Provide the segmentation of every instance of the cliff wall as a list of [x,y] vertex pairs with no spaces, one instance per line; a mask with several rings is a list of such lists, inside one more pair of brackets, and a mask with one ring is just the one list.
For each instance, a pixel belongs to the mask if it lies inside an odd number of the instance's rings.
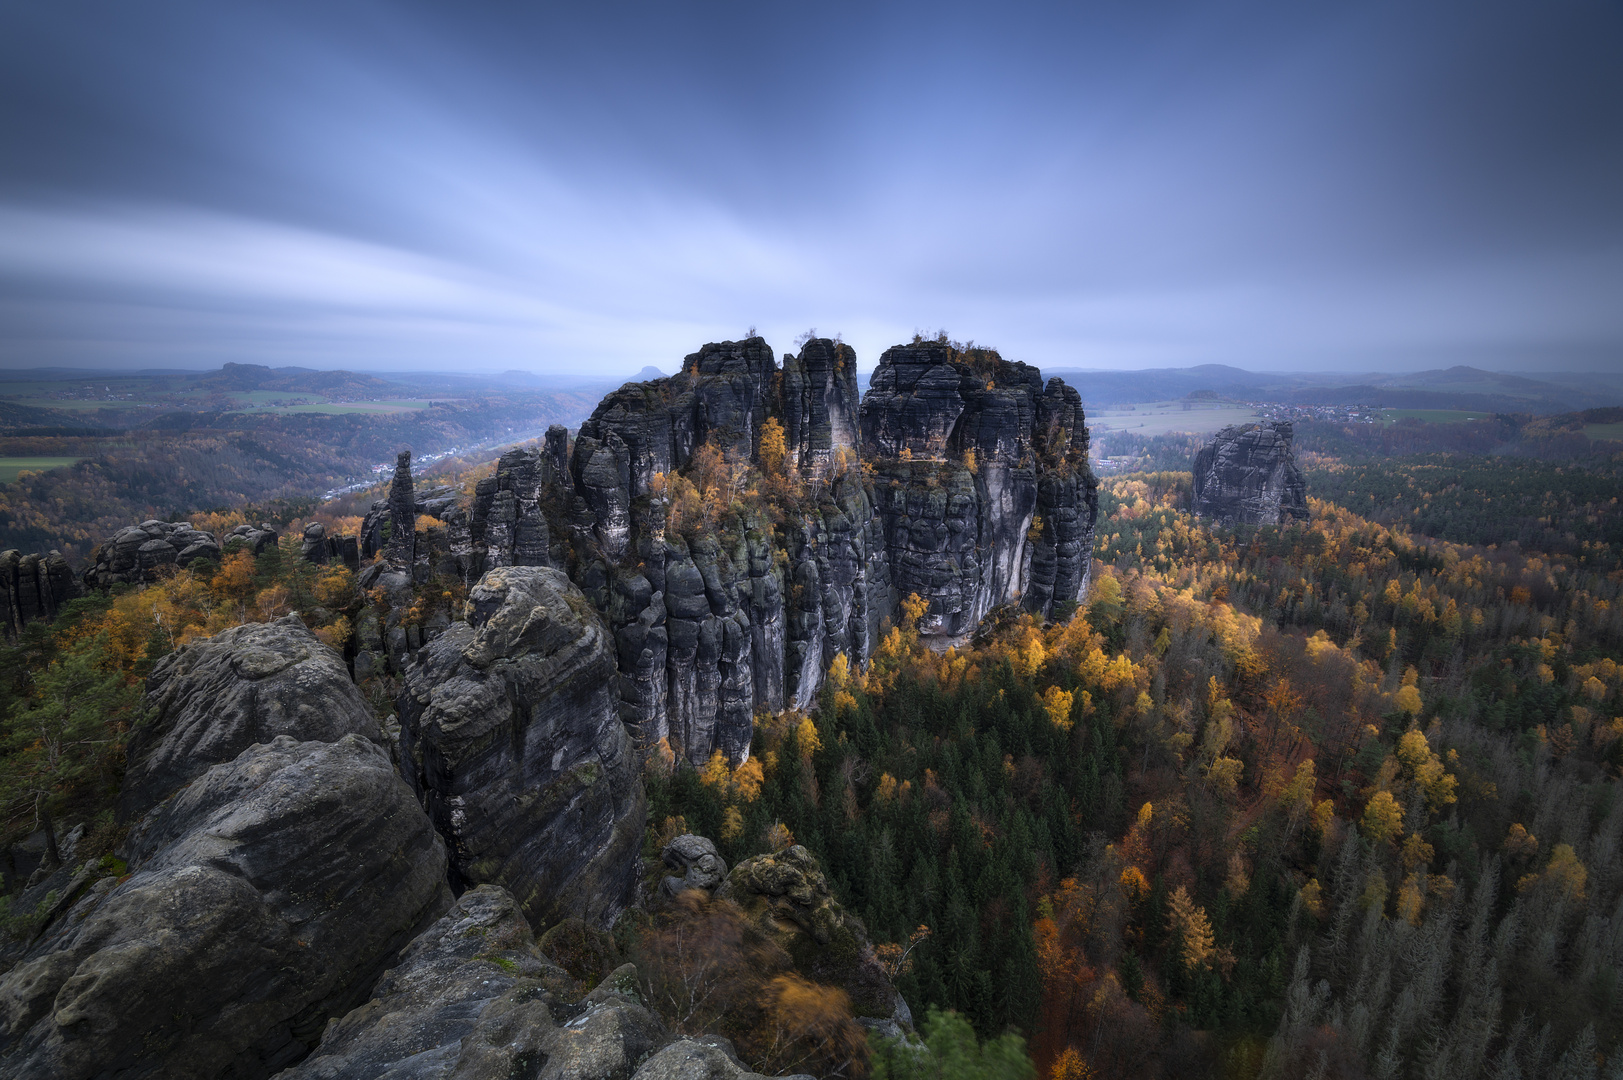
[[[865,662],[902,599],[915,592],[929,602],[920,632],[943,640],[967,635],[992,609],[1015,604],[1046,617],[1067,612],[1086,588],[1097,503],[1079,394],[1063,383],[988,350],[961,350],[941,341],[898,346],[884,353],[865,399],[857,391],[855,352],[841,342],[814,338],[779,365],[765,340],[712,343],[687,357],[679,375],[623,386],[606,397],[570,443],[564,428],[553,428],[539,447],[508,451],[468,499],[412,488],[408,462],[363,529],[363,554],[383,551],[399,586],[438,573],[473,583],[488,569],[545,565],[565,572],[605,620],[614,646],[620,716],[643,746],[665,739],[678,754],[697,764],[719,749],[735,762],[747,757],[756,712],[811,706],[836,655]],[[440,628],[396,628],[360,628],[396,670]],[[408,552],[383,523],[410,522],[415,512],[440,519]]]

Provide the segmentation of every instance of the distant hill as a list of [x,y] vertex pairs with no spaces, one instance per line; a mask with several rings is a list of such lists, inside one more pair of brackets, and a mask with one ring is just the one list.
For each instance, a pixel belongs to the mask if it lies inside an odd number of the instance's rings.
[[205,374],[193,380],[198,387],[205,390],[240,391],[264,390],[291,393],[309,393],[327,396],[399,396],[406,388],[372,376],[340,370],[327,371],[293,368],[274,369],[260,365],[226,363],[220,371]]
[[1390,408],[1469,410],[1541,414],[1561,413],[1623,404],[1623,377],[1609,377],[1604,374],[1544,379],[1520,373],[1492,372],[1465,366],[1412,373],[1296,373],[1252,372],[1230,366],[1213,364],[1182,368],[1147,369],[1130,371],[1045,368],[1044,375],[1059,375],[1080,392],[1087,406],[1103,406],[1214,395],[1234,400],[1307,405],[1359,404]]

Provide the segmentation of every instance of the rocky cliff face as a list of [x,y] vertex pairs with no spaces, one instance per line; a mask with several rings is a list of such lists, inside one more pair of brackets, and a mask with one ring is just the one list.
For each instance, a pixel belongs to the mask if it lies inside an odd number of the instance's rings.
[[6,639],[14,641],[23,626],[30,622],[54,618],[62,604],[85,593],[62,554],[54,550],[47,554],[22,554],[13,549],[0,552],[0,619]]
[[1018,601],[1028,611],[1050,616],[1056,604],[1076,604],[1086,587],[1097,504],[1096,483],[1086,462],[1088,437],[1078,393],[1056,378],[1044,385],[1037,369],[1004,360],[985,349],[961,353],[942,342],[893,347],[882,356],[860,410],[864,456],[876,464],[881,482],[876,487],[895,595],[917,594],[930,602],[920,632],[950,636],[967,635],[991,609]]
[[454,624],[419,652],[400,699],[400,766],[450,847],[452,879],[458,886],[497,883],[515,893],[531,918],[548,925],[567,915],[605,926],[632,897],[646,810],[638,760],[617,712],[614,694],[615,661],[606,626],[563,574],[550,568],[508,567],[489,571],[469,594],[467,621]]
[[1198,451],[1193,466],[1193,499],[1195,512],[1226,525],[1282,525],[1293,519],[1307,520],[1309,514],[1306,502],[1305,482],[1295,460],[1292,424],[1285,422],[1231,426],[1220,431],[1209,445]]
[[[920,342],[886,351],[865,400],[858,401],[855,352],[840,342],[815,338],[779,366],[763,339],[710,344],[686,358],[680,375],[624,386],[604,399],[571,445],[563,428],[552,429],[542,447],[509,451],[465,505],[415,494],[415,509],[445,523],[417,540],[411,576],[458,575],[469,584],[490,569],[542,565],[563,570],[607,621],[614,646],[620,716],[643,745],[667,739],[678,754],[697,764],[719,749],[735,762],[747,755],[755,712],[811,705],[836,655],[864,662],[904,597],[915,592],[929,602],[921,632],[946,638],[966,635],[992,609],[1012,603],[1044,616],[1066,612],[1086,590],[1097,500],[1086,458],[1087,432],[1077,391],[987,350],[959,350],[944,342]],[[404,574],[404,553],[382,540],[382,524],[411,498],[409,475],[397,473],[396,485],[363,527],[363,555],[383,550]],[[368,627],[395,670],[438,629],[424,625],[416,642],[404,627],[398,647]],[[769,477],[761,468],[762,436],[770,428],[782,442],[785,474]]]

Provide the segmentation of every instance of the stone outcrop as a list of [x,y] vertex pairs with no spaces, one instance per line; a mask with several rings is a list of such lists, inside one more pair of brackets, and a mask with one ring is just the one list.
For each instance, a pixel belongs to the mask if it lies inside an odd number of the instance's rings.
[[233,760],[250,746],[287,735],[299,741],[333,742],[350,733],[378,741],[380,730],[340,656],[317,639],[297,616],[289,615],[273,623],[240,625],[206,640],[185,644],[159,662],[148,679],[146,703],[152,715],[129,735],[126,775],[117,810],[122,821],[134,821],[167,796],[217,764]]
[[1230,426],[1217,433],[1211,444],[1198,451],[1193,464],[1193,506],[1195,513],[1224,525],[1280,525],[1308,518],[1305,483],[1294,456],[1292,425],[1288,421]]
[[916,593],[929,602],[920,633],[956,637],[968,634],[992,609],[1014,603],[1043,615],[1080,600],[1087,583],[1097,502],[1095,483],[1086,461],[1088,438],[1078,393],[1057,378],[1044,385],[1038,370],[980,349],[962,353],[943,342],[925,342],[888,349],[875,372],[860,411],[864,457],[875,462],[881,479],[876,488],[894,590],[898,597]]
[[791,461],[803,476],[814,479],[825,478],[836,464],[836,456],[841,448],[851,449],[857,445],[857,424],[860,399],[856,379],[857,358],[850,346],[816,337],[805,344],[799,354],[785,355],[782,376],[782,414]]
[[633,897],[646,809],[638,759],[615,706],[615,657],[607,628],[579,590],[557,569],[505,566],[488,572],[469,593],[465,622],[457,622],[422,649],[407,670],[399,703],[401,768],[450,846],[453,882],[462,886],[498,883],[518,896],[529,917],[546,925],[570,914],[603,926]]
[[[563,428],[552,428],[542,446],[509,450],[466,503],[416,494],[414,507],[445,523],[418,536],[411,567],[390,556],[403,579],[380,626],[358,626],[357,676],[383,665],[398,671],[441,627],[400,625],[412,584],[438,574],[472,583],[490,569],[544,565],[566,572],[610,626],[621,718],[643,746],[666,739],[678,755],[697,765],[719,750],[736,764],[748,755],[756,712],[811,706],[836,655],[864,663],[907,595],[916,592],[929,603],[919,629],[929,638],[966,636],[992,610],[1012,604],[1045,617],[1068,614],[1086,591],[1097,502],[1080,399],[1075,389],[989,351],[921,341],[885,352],[865,400],[858,401],[855,352],[841,342],[813,338],[779,367],[763,339],[709,344],[687,357],[679,375],[623,386],[605,398],[571,444]],[[385,549],[383,524],[403,516],[412,487],[403,457],[389,499],[377,503],[363,528],[362,556]],[[766,495],[748,492],[767,422],[781,424],[788,471]],[[389,572],[368,568],[361,585],[383,584]],[[693,491],[711,504],[697,521]]]
[[352,571],[359,571],[359,547],[355,536],[331,536],[324,525],[319,522],[312,522],[304,527],[301,543],[301,556],[308,561],[319,564],[340,563]]
[[755,927],[787,953],[798,971],[813,981],[841,987],[850,995],[854,1013],[860,1018],[912,1022],[908,1008],[874,957],[865,927],[857,916],[844,910],[834,897],[815,857],[801,845],[795,845],[778,853],[747,858],[733,869],[720,895],[738,903]]
[[235,540],[256,556],[279,541],[278,533],[269,525],[240,525],[221,537],[197,529],[188,523],[151,520],[124,529],[91,551],[83,578],[86,587],[105,588],[117,583],[134,584],[152,580],[160,567],[172,565],[183,568],[200,559],[218,562]]
[[279,1080],[371,1080],[376,1077],[457,1077],[463,1080],[507,1080],[511,1077],[609,1078],[629,1076],[640,1060],[670,1039],[661,1022],[627,991],[636,982],[633,974],[621,968],[575,1005],[569,976],[538,949],[530,927],[510,893],[496,886],[486,885],[466,892],[444,917],[414,941],[374,990],[372,1000],[329,1025],[316,1052],[302,1064],[281,1074]]
[[14,641],[26,623],[54,618],[64,602],[84,595],[84,589],[61,554],[54,550],[46,554],[22,554],[15,550],[0,551],[0,614],[6,639]]
[[713,842],[707,838],[691,834],[684,834],[674,839],[662,849],[662,861],[670,873],[661,881],[664,894],[673,897],[684,890],[696,889],[712,895],[728,880],[728,869]]
[[265,1077],[305,1056],[331,1016],[343,1014],[362,1001],[389,959],[449,906],[444,848],[381,746],[352,733],[330,744],[278,736],[206,771],[138,821],[125,845],[129,874],[95,881],[0,982],[0,1072],[12,1076],[168,1078]]
[[569,986],[570,979],[539,947],[510,893],[487,884],[464,894],[451,910],[404,951],[398,964],[383,976],[370,1001],[329,1025],[315,1054],[276,1080],[424,1080],[443,1077],[461,1080],[627,1080],[763,1080],[740,1065],[724,1039],[675,1039],[637,997],[635,968],[620,966],[583,996]]

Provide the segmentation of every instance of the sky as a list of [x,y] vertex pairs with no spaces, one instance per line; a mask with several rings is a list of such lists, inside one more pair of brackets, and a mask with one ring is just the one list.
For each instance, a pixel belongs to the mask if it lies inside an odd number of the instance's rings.
[[1501,370],[1623,370],[1623,0],[1193,3],[1129,0],[1061,4],[703,3],[335,2],[0,0],[0,367],[214,367],[225,361],[363,370],[528,371],[574,377],[673,369],[702,343],[760,332],[782,354],[807,330],[843,336],[869,370],[888,345],[940,329],[1042,367],[1135,368],[1225,363],[1261,371],[1401,371],[1465,364]]

